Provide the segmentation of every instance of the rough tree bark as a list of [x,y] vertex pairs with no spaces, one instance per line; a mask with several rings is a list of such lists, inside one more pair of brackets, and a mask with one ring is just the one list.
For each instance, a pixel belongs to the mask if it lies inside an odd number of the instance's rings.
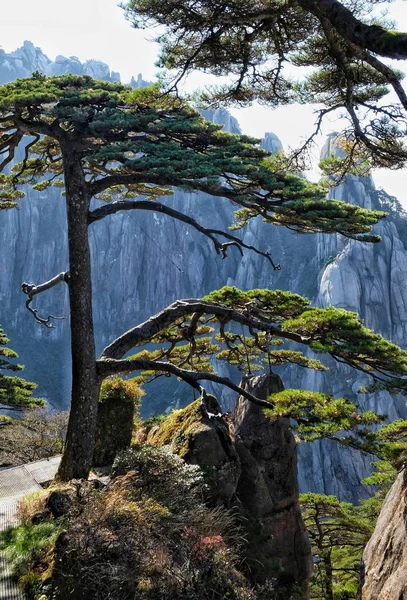
[[69,291],[71,322],[72,380],[71,415],[68,428],[64,453],[57,476],[60,480],[67,481],[73,478],[87,478],[91,466],[93,454],[93,444],[96,427],[100,381],[96,373],[96,360],[92,314],[91,261],[88,239],[88,212],[90,200],[79,157],[70,148],[64,148],[64,171],[66,186],[66,195],[70,270]]
[[407,34],[403,32],[390,31],[380,26],[366,24],[361,21],[339,0],[297,0],[299,5],[306,11],[310,12],[318,18],[323,18],[328,19],[331,25],[344,39],[357,44],[360,48],[369,50],[375,54],[387,57],[401,60],[407,58]]

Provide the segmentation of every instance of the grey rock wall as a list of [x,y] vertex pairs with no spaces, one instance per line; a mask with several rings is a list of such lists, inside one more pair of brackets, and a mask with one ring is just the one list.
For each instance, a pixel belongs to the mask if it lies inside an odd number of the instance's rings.
[[[405,228],[406,215],[401,213],[401,207],[383,194],[378,193],[371,178],[358,178],[348,175],[344,182],[330,193],[333,198],[350,202],[366,208],[378,209],[383,207],[380,196],[389,201],[384,207],[390,209],[389,217],[377,225],[374,231],[383,237],[379,244],[364,244],[336,235],[317,235],[317,256],[321,269],[318,276],[319,290],[314,300],[315,304],[322,306],[331,305],[357,312],[366,325],[401,346],[406,347],[407,258]],[[302,489],[321,489],[347,500],[355,501],[369,493],[369,489],[360,485],[360,481],[368,473],[372,458],[350,449],[339,448],[336,443],[324,441],[301,446],[301,459],[300,484]],[[373,410],[393,420],[407,415],[405,398],[398,396],[391,397],[387,392],[371,394],[359,394],[358,389],[367,382],[367,378],[344,365],[330,364],[330,370],[326,373],[307,371],[295,381],[298,387],[322,390],[337,397],[344,396],[357,401],[363,410]],[[322,157],[338,152],[335,146],[335,136],[330,136],[322,152]]]

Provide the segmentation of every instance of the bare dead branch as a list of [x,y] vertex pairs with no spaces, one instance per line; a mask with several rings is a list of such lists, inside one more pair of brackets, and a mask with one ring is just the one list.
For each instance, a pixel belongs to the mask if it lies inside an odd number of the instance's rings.
[[[216,252],[222,255],[223,259],[227,257],[227,251],[230,246],[236,246],[243,256],[243,249],[248,249],[266,258],[270,263],[274,270],[280,270],[280,265],[274,263],[268,252],[264,252],[251,245],[246,244],[239,238],[225,231],[203,227],[195,219],[161,203],[147,200],[136,200],[134,201],[117,201],[100,207],[89,212],[89,223],[97,221],[108,215],[114,214],[123,210],[146,210],[161,213],[188,224],[207,237],[213,242]],[[224,237],[232,241],[222,243],[218,240],[216,236]]]
[[32,301],[35,296],[57,285],[62,282],[69,283],[69,272],[62,272],[48,281],[38,285],[24,282],[21,287],[22,292],[28,296],[26,303],[26,307],[33,315],[36,321],[48,328],[53,328],[52,320],[64,319],[66,317],[60,317],[49,315],[45,318],[39,317],[37,309],[34,309],[30,306]]

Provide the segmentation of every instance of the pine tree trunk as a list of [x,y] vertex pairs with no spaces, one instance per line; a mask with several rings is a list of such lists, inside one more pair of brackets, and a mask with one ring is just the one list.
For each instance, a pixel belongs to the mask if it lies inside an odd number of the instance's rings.
[[57,476],[59,480],[65,481],[75,478],[87,478],[91,467],[97,418],[98,398],[100,384],[96,374],[96,361],[92,314],[91,262],[88,238],[88,212],[90,201],[87,193],[85,181],[79,158],[71,150],[64,149],[64,169],[67,209],[70,276],[69,285],[72,368],[72,384],[71,409],[64,452]]
[[322,557],[325,573],[325,588],[326,600],[334,600],[333,589],[333,572],[331,560],[330,552],[325,552]]

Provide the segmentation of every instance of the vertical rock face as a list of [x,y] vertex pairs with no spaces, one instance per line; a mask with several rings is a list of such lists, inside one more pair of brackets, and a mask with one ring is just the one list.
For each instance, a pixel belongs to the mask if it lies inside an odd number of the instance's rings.
[[[297,452],[296,443],[290,427],[289,419],[283,418],[272,421],[265,417],[262,408],[239,396],[233,412],[233,420],[236,438],[235,445],[240,459],[242,472],[237,487],[237,496],[250,515],[254,516],[262,525],[263,535],[259,537],[257,550],[260,556],[279,557],[285,577],[296,581],[307,581],[312,573],[311,549],[301,514],[298,498],[297,465]],[[270,393],[283,390],[282,380],[277,375],[263,375],[246,380],[243,387],[261,399],[266,399]]]
[[[332,190],[331,197],[337,200],[343,200],[363,207],[389,211],[389,217],[378,224],[374,229],[383,239],[379,244],[364,244],[336,235],[317,235],[317,258],[321,269],[319,273],[319,289],[314,299],[314,303],[321,306],[331,305],[356,312],[367,326],[403,347],[406,347],[407,305],[407,282],[405,276],[407,267],[406,236],[405,232],[406,216],[399,204],[382,192],[378,193],[370,177],[361,178],[348,175],[342,184]],[[323,490],[329,494],[334,494],[345,500],[355,501],[369,493],[369,489],[361,486],[360,481],[369,471],[372,458],[352,450],[340,448],[332,442],[325,441],[301,446],[300,455],[300,487],[305,490]],[[301,372],[299,378],[288,382],[284,376],[286,385],[324,391],[338,397],[345,397],[355,400],[363,410],[372,410],[388,416],[389,420],[407,417],[405,399],[382,392],[368,395],[357,392],[369,379],[344,365],[329,364],[330,369],[327,373]],[[339,154],[334,135],[329,137],[322,152],[322,159],[330,153]]]
[[362,562],[362,585],[358,595],[359,600],[404,600],[407,596],[407,546],[406,542],[407,528],[407,479],[405,469],[398,477],[386,497],[374,532],[364,551]]
[[[180,411],[173,412],[160,426],[149,430],[146,439],[147,443],[160,446],[165,445],[189,463],[199,465],[206,475],[210,490],[210,502],[228,507],[234,506],[243,513],[242,529],[246,542],[244,549],[251,576],[257,582],[276,577],[280,585],[301,585],[303,590],[302,600],[307,597],[307,585],[312,572],[311,548],[301,514],[298,498],[297,467],[297,452],[295,440],[290,428],[289,420],[283,418],[272,421],[266,418],[261,408],[239,397],[234,408],[231,421],[222,417],[209,418],[197,400]],[[271,374],[246,379],[242,386],[258,397],[265,399],[270,393],[284,389],[282,382],[278,376]],[[215,397],[208,395],[211,405],[218,406]]]

